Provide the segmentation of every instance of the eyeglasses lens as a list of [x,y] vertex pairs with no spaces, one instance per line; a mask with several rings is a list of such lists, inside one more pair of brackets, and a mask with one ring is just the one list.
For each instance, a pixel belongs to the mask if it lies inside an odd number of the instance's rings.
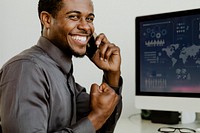
[[194,133],[197,132],[191,129],[183,128],[181,128],[178,130],[182,133]]
[[167,127],[165,128],[164,126],[162,129],[161,127],[158,131],[165,133],[170,133],[175,131],[175,129],[173,128]]

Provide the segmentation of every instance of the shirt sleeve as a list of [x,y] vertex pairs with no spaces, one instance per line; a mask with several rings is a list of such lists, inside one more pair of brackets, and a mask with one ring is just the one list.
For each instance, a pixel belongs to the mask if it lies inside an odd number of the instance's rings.
[[24,63],[20,63],[18,62],[11,63],[4,67],[2,72],[0,76],[1,84],[0,90],[1,102],[1,120],[2,128],[3,132],[8,133],[22,133],[43,132],[47,132],[48,104],[48,90],[44,90],[46,84],[42,74],[37,67],[32,67],[36,65],[31,62],[25,61],[21,61]]
[[[6,133],[48,133],[49,105],[50,107],[49,100],[49,92],[48,83],[44,74],[45,72],[41,70],[39,66],[33,62],[25,60],[23,61],[17,61],[13,63],[9,64],[0,71],[0,99],[1,119],[2,131]],[[95,133],[94,128],[91,123],[88,119],[84,118],[74,125],[61,129],[55,129],[54,133]]]

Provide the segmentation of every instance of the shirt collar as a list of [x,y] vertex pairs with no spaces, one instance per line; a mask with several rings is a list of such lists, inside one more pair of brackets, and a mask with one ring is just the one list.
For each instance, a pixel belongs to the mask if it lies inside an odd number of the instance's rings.
[[68,73],[73,71],[72,64],[72,58],[68,56],[57,47],[51,42],[46,38],[41,36],[38,41],[37,46],[38,46],[45,51],[48,55],[50,57],[59,65],[64,72],[65,74],[69,74]]

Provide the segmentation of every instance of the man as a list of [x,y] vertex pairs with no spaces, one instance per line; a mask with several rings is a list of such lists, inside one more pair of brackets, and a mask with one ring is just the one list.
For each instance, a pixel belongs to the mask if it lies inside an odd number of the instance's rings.
[[93,20],[95,16],[93,12],[93,5],[91,0],[40,0],[38,6],[38,12],[42,27],[42,34],[37,44],[31,48],[24,51],[7,62],[2,68],[0,72],[0,98],[1,122],[3,133],[93,133],[97,132],[102,133],[109,133],[113,132],[117,121],[120,115],[122,106],[121,95],[122,78],[120,76],[120,68],[121,60],[119,48],[112,43],[111,44],[103,33],[97,36],[95,44],[98,48],[94,55],[90,59],[96,66],[104,72],[102,85],[92,84],[90,94],[87,94],[85,89],[75,82],[73,74],[72,56],[81,57],[86,54],[86,48],[87,44],[94,32]]

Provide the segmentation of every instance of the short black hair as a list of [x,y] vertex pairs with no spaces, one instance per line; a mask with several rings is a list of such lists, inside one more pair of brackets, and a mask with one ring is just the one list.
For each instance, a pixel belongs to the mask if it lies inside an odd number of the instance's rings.
[[43,11],[45,11],[49,13],[54,17],[56,16],[58,11],[62,8],[62,3],[63,5],[62,0],[39,0],[38,7],[38,14],[40,17],[40,13]]
[[[51,17],[56,17],[56,16],[59,10],[60,11],[61,9],[63,4],[62,0],[39,0],[38,5],[38,15],[40,19],[40,13],[43,11],[45,11],[51,14],[53,16]],[[41,23],[41,25],[43,31],[43,26]]]

